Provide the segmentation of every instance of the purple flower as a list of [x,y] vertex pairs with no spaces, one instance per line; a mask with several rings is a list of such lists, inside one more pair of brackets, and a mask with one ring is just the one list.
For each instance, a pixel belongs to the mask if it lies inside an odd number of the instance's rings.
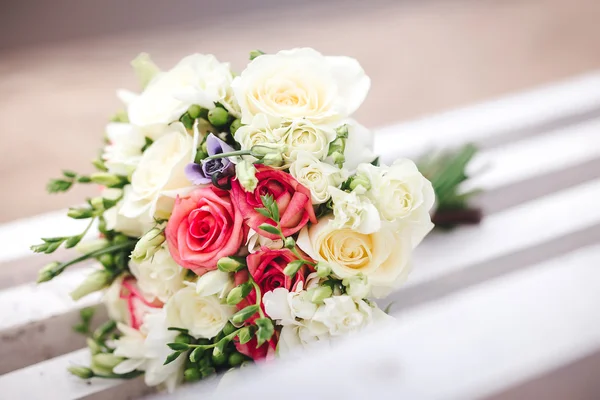
[[[219,179],[220,177],[233,175],[235,170],[235,165],[226,157],[222,158],[207,160],[202,160],[201,164],[191,163],[186,166],[185,171],[186,176],[191,183],[198,185],[211,183],[211,176],[217,172]],[[226,143],[211,133],[206,140],[206,144],[208,156],[224,153],[228,153],[234,151],[234,149]]]

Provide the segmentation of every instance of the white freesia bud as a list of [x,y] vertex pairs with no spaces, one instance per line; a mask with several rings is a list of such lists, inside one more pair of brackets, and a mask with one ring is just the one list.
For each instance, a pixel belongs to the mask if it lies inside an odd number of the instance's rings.
[[251,161],[243,160],[236,164],[235,170],[237,178],[243,188],[248,192],[253,192],[259,182],[255,176],[256,172],[256,169]]
[[137,263],[140,263],[151,259],[165,241],[164,231],[161,229],[155,227],[142,236],[136,245],[131,255],[132,260]]
[[130,267],[132,274],[136,277],[138,286],[150,301],[157,299],[164,303],[175,293],[184,286],[184,279],[187,270],[184,269],[174,261],[166,247],[153,247],[153,254],[139,263],[131,263]]
[[368,325],[372,319],[372,312],[371,307],[362,300],[356,301],[349,296],[343,295],[324,299],[324,305],[320,306],[314,316],[314,320],[321,323],[327,327],[331,336],[336,336],[350,333],[361,329]]
[[369,234],[378,231],[381,226],[381,222],[378,210],[364,194],[364,189],[362,192],[358,190],[349,193],[330,186],[329,190],[333,201],[333,212],[334,216],[333,225],[339,229],[348,228],[364,234]]
[[142,88],[145,88],[148,84],[161,70],[156,66],[147,53],[140,53],[135,59],[130,62],[138,79]]
[[329,187],[337,188],[347,179],[348,175],[347,171],[320,161],[316,157],[306,152],[302,151],[296,153],[296,159],[290,166],[290,174],[300,183],[310,190],[313,204],[322,204],[328,201],[331,197]]
[[88,276],[81,285],[79,285],[76,289],[72,291],[70,295],[73,300],[78,300],[87,295],[94,292],[101,290],[107,286],[110,282],[112,277],[111,273],[105,270],[97,270]]
[[108,246],[110,241],[104,238],[99,238],[92,240],[86,240],[79,243],[75,247],[78,252],[85,254],[93,252],[99,250]]
[[190,335],[196,338],[203,338],[210,339],[216,336],[225,327],[230,317],[235,313],[235,308],[222,304],[220,300],[215,296],[201,296],[196,292],[196,288],[188,286],[180,290],[173,296],[169,299],[165,306],[169,326],[179,327],[188,330]]
[[370,290],[370,286],[366,277],[362,275],[356,275],[343,279],[343,284],[346,288],[346,294],[356,300],[360,300],[368,297]]
[[201,296],[207,296],[216,295],[220,298],[225,298],[228,292],[235,286],[231,274],[217,270],[206,272],[206,273],[199,278],[196,284],[196,293]]

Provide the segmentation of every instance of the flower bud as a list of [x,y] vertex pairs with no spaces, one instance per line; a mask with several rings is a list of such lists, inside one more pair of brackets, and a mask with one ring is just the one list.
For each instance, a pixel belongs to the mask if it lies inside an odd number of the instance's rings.
[[104,172],[99,172],[91,175],[90,177],[92,182],[96,183],[100,185],[108,187],[119,186],[123,183],[119,177],[113,174],[108,173]]
[[344,163],[345,161],[345,157],[342,152],[336,151],[331,154],[331,156],[333,161],[335,165],[342,166]]
[[246,160],[243,160],[237,164],[235,168],[237,178],[241,186],[248,192],[253,192],[258,184],[258,181],[255,175],[256,173],[256,169],[252,163]]
[[55,277],[56,273],[55,269],[61,264],[58,262],[53,262],[49,264],[48,264],[41,269],[39,270],[38,275],[37,283],[47,282]]
[[104,205],[103,198],[101,197],[95,197],[90,200],[90,202],[91,206],[95,209],[98,210],[102,210],[104,209]]
[[343,279],[342,283],[346,288],[346,294],[347,294],[354,299],[363,299],[369,296],[370,290],[370,285],[366,277],[360,273],[359,275],[353,276]]
[[291,277],[294,277],[300,268],[304,265],[304,261],[302,260],[294,260],[287,264],[287,265],[284,269],[284,274]]
[[337,137],[340,138],[347,139],[348,137],[348,128],[346,124],[345,124],[335,129],[336,131]]
[[277,153],[273,152],[273,153],[266,154],[262,159],[263,164],[266,165],[270,166],[277,167],[281,166],[283,163],[283,157],[281,153],[277,152]]
[[106,287],[110,282],[112,277],[111,273],[105,270],[98,270],[89,275],[80,286],[79,286],[74,290],[70,294],[73,300],[78,300],[83,297],[89,294],[100,290]]
[[111,353],[99,353],[92,356],[92,362],[94,366],[111,371],[112,373],[113,368],[125,360],[125,358],[116,356]]
[[318,277],[323,278],[324,278],[330,275],[332,271],[331,267],[326,263],[322,262],[319,262],[316,267]]
[[154,227],[140,238],[131,254],[131,258],[134,262],[139,263],[151,259],[158,250],[165,240],[164,232],[161,229]]
[[308,291],[310,297],[310,301],[315,304],[321,304],[323,303],[324,299],[328,298],[332,296],[333,292],[332,288],[329,286],[319,286]]
[[350,188],[351,190],[355,190],[358,186],[362,186],[366,190],[372,189],[371,188],[371,184],[368,178],[364,176],[360,175],[357,175],[352,178],[350,182]]
[[248,296],[252,289],[252,285],[250,282],[246,282],[233,288],[229,293],[227,297],[226,301],[228,305],[236,305],[242,301],[242,300]]
[[131,61],[131,66],[132,66],[142,88],[145,88],[148,84],[160,71],[160,69],[153,62],[150,57],[147,53],[140,53],[135,59]]
[[90,240],[81,242],[75,247],[77,251],[83,254],[86,254],[97,251],[104,248],[110,244],[106,238],[97,238],[99,239]]
[[242,268],[245,265],[241,262],[239,258],[229,257],[224,257],[218,260],[217,266],[220,271],[229,273],[230,272],[235,272]]
[[234,367],[241,365],[243,362],[247,360],[247,357],[238,352],[234,352],[230,354],[228,358],[228,362],[229,366]]
[[81,366],[71,366],[66,369],[70,372],[70,373],[82,379],[89,379],[93,377],[95,375],[93,371],[89,368]]
[[275,153],[280,153],[284,150],[281,145],[273,144],[261,144],[259,145],[255,145],[250,149],[252,156],[258,158],[262,158],[270,154]]
[[94,216],[94,210],[85,208],[70,208],[67,213],[67,216],[74,219],[85,219],[90,218]]
[[192,105],[188,108],[187,112],[191,118],[195,119],[199,117],[201,113],[202,109],[199,105],[194,105],[196,104]]
[[266,54],[260,50],[256,49],[249,52],[249,58],[251,61],[260,56],[264,54]]
[[213,126],[218,127],[225,125],[227,123],[229,116],[228,111],[220,107],[216,107],[214,108],[208,112],[208,120]]
[[258,312],[258,308],[259,309],[257,305],[250,305],[239,311],[235,314],[232,316],[231,321],[233,324],[240,324],[242,323],[251,317]]
[[238,118],[237,117],[230,125],[230,131],[231,135],[235,135],[235,133],[241,126],[241,120]]
[[90,350],[91,354],[94,355],[101,353],[102,349],[98,342],[93,339],[88,337],[86,340],[87,345]]
[[200,380],[201,379],[201,375],[199,370],[195,368],[189,368],[184,371],[184,380],[187,382],[195,382]]
[[295,248],[296,244],[295,240],[291,237],[287,237],[284,242],[284,247],[291,249]]
[[112,254],[106,253],[98,257],[98,260],[102,265],[104,267],[107,269],[111,269],[114,267],[115,263],[115,258]]

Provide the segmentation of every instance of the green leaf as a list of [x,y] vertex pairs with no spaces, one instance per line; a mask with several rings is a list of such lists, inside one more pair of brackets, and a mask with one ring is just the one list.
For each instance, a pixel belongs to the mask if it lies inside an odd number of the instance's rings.
[[255,208],[255,212],[256,211],[260,214],[267,218],[272,219],[272,216],[270,211],[265,208]]
[[180,121],[182,122],[186,129],[190,130],[193,128],[194,120],[194,119],[190,117],[188,113],[187,112],[181,116]]
[[248,326],[243,328],[239,331],[237,337],[238,335],[239,343],[241,344],[245,344],[249,342],[252,338],[253,336],[253,331],[251,326]]
[[75,178],[77,175],[77,173],[69,170],[63,170],[63,175],[67,178]]
[[274,333],[274,327],[271,319],[267,318],[259,318],[254,322],[258,326],[258,330],[256,334],[257,338],[257,348],[259,347],[267,341],[270,340]]
[[190,353],[189,358],[190,362],[195,363],[199,361],[202,357],[205,351],[205,348],[201,347],[197,347]]
[[266,54],[260,50],[256,49],[249,52],[249,58],[251,61],[260,56]]
[[65,192],[69,190],[72,186],[73,182],[61,179],[53,179],[48,183],[46,188],[49,193],[54,193]]
[[167,346],[171,349],[177,351],[185,351],[189,349],[189,345],[185,343],[168,343]]
[[255,314],[257,313],[259,309],[259,305],[250,305],[239,311],[235,314],[233,316],[231,319],[232,323],[237,325],[242,323],[250,318]]
[[280,235],[281,233],[279,229],[275,226],[271,225],[267,223],[265,223],[261,225],[260,224],[259,229],[272,234],[276,235]]
[[164,365],[166,365],[176,360],[182,353],[181,351],[176,351],[168,356],[163,364]]
[[71,248],[75,246],[82,240],[83,236],[81,235],[77,235],[68,238],[65,243],[65,248]]
[[188,332],[188,330],[183,328],[173,327],[168,327],[167,330],[172,331],[176,331],[187,334]]

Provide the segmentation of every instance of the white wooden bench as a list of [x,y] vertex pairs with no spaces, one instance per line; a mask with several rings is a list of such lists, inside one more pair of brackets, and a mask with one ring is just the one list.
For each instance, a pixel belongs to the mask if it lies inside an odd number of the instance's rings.
[[[403,155],[413,157],[433,147],[453,146],[475,141],[481,148],[472,168],[486,167],[468,186],[486,190],[478,199],[487,214],[482,224],[444,233],[436,232],[426,239],[415,255],[415,269],[404,288],[383,302],[396,301],[392,311],[398,318],[396,325],[354,339],[329,352],[313,355],[293,364],[282,361],[248,380],[242,378],[257,372],[245,370],[235,389],[242,391],[259,388],[262,398],[277,398],[282,394],[278,389],[262,390],[266,384],[280,386],[288,399],[328,393],[354,398],[461,399],[549,392],[552,382],[566,382],[561,388],[570,394],[591,390],[592,398],[600,398],[600,385],[592,380],[572,379],[585,373],[590,357],[600,357],[600,320],[596,317],[600,296],[600,117],[600,72],[517,95],[407,123],[382,128],[377,131],[376,150],[386,162]],[[94,380],[91,385],[67,374],[66,366],[88,362],[83,338],[72,332],[80,308],[98,303],[99,296],[91,296],[75,304],[68,297],[69,290],[87,273],[89,266],[68,271],[48,284],[34,286],[35,271],[48,260],[27,254],[27,248],[41,236],[79,231],[79,225],[58,212],[0,226],[0,303],[4,312],[0,321],[0,393],[9,398],[69,399],[73,398],[122,399],[151,393],[140,380],[124,381]],[[207,385],[201,384],[179,390],[177,398],[197,398]],[[285,387],[297,387],[298,374],[317,383],[304,385],[298,393]],[[233,398],[233,388],[225,388],[218,392],[224,398]]]

